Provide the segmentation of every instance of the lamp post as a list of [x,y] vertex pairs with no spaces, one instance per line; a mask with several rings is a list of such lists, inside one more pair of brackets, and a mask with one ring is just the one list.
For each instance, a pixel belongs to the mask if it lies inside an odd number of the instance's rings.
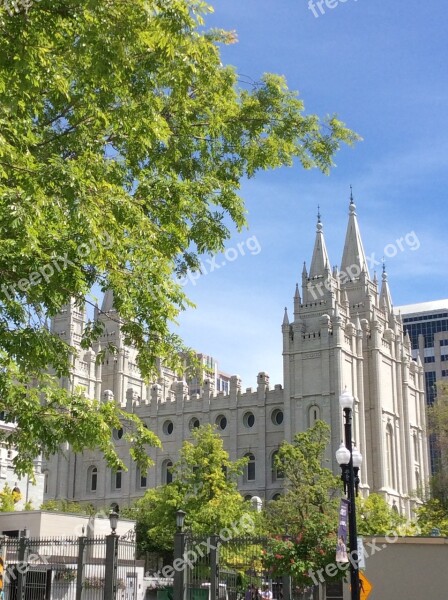
[[349,547],[351,559],[350,564],[351,596],[351,600],[360,600],[359,563],[357,541],[356,508],[355,500],[358,493],[359,479],[358,475],[362,462],[362,455],[352,444],[352,415],[354,399],[346,388],[339,398],[339,402],[344,414],[344,422],[345,446],[343,442],[336,452],[336,459],[341,468],[342,472],[341,478],[344,484],[344,493],[346,493],[349,503]]
[[180,509],[176,511],[176,532],[174,538],[174,558],[173,565],[174,569],[173,586],[173,600],[183,600],[184,596],[184,587],[185,583],[184,578],[184,570],[175,567],[179,562],[177,561],[182,561],[185,549],[185,536],[184,527],[186,512]]
[[111,529],[111,533],[106,536],[106,547],[105,570],[104,600],[115,600],[116,596],[117,586],[118,549],[118,544],[119,538],[116,532],[119,516],[115,510],[111,509],[109,516],[109,520]]

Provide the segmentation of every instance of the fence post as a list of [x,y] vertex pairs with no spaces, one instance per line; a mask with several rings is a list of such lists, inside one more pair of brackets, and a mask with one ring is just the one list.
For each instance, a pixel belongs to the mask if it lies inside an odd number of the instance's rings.
[[186,534],[182,531],[176,531],[174,538],[174,559],[173,563],[174,569],[173,596],[173,600],[184,600],[184,569],[176,568],[176,564],[180,563],[175,561],[178,559],[181,560],[184,554],[185,548],[185,542]]
[[28,567],[28,556],[29,542],[26,528],[22,533],[22,534],[19,540],[18,556],[17,575],[17,600],[25,600],[26,580],[26,575]]
[[117,582],[117,570],[118,548],[118,536],[115,532],[106,536],[106,548],[105,571],[104,600],[115,600],[116,596]]
[[76,600],[82,600],[83,584],[83,572],[85,561],[86,547],[86,543],[87,537],[81,535],[78,539],[78,547],[77,568],[76,591]]
[[219,536],[213,535],[209,537],[210,543],[210,566],[211,570],[210,581],[210,600],[218,600],[219,596],[219,563],[218,548]]
[[283,600],[291,600],[291,576],[286,574],[284,574],[282,578],[283,590]]

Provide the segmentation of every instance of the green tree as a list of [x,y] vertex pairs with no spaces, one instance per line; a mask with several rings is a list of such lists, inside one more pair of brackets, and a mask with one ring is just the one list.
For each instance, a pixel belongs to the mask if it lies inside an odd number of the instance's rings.
[[241,459],[235,462],[230,461],[228,453],[223,449],[223,441],[211,425],[203,425],[192,432],[193,442],[185,441],[180,451],[180,456],[171,469],[173,479],[171,483],[150,490],[129,510],[122,513],[137,520],[137,534],[140,550],[150,552],[172,550],[174,534],[176,530],[176,511],[182,508],[186,513],[186,525],[188,529],[199,535],[219,534],[222,529],[231,526],[241,518],[247,507],[237,488],[237,479],[247,459]]
[[386,535],[392,532],[396,532],[400,534],[410,533],[414,532],[403,516],[393,510],[392,508],[380,494],[372,493],[366,498],[358,497],[356,502],[357,508],[357,527],[359,535]]
[[[143,469],[150,464],[147,447],[158,442],[134,416],[123,414],[118,405],[93,402],[78,392],[67,393],[59,388],[53,377],[69,376],[74,350],[49,331],[46,321],[73,297],[82,302],[93,287],[112,291],[126,341],[139,349],[138,364],[144,377],[155,373],[157,358],[174,363],[182,344],[169,328],[189,302],[177,278],[200,267],[199,255],[221,250],[233,226],[239,229],[245,225],[244,203],[238,193],[241,179],[262,170],[291,164],[296,159],[306,168],[316,167],[327,173],[341,143],[353,144],[357,136],[334,116],[322,122],[314,115],[304,113],[304,104],[279,75],[266,74],[248,90],[239,87],[236,69],[221,64],[219,45],[235,42],[233,33],[205,29],[204,16],[213,9],[200,0],[42,0],[12,13],[0,5],[0,240],[0,406],[18,426],[14,433],[1,433],[6,443],[18,449],[14,467],[18,473],[32,473],[32,460],[38,453],[53,454],[62,442],[69,442],[74,450],[99,447],[111,467],[123,467],[110,439],[110,430],[125,420],[134,458]],[[81,344],[87,349],[101,333],[101,323],[88,325]],[[112,347],[98,357],[103,360]]]
[[21,499],[21,495],[19,491],[13,490],[6,482],[1,492],[0,490],[0,512],[11,512],[16,510],[16,503]]
[[448,385],[443,382],[438,382],[437,387],[437,395],[434,404],[428,408],[428,429],[433,437],[433,442],[438,452],[438,456],[435,462],[435,472],[430,480],[431,496],[439,501],[441,507],[444,507],[448,512]]
[[41,510],[54,512],[58,512],[75,514],[90,515],[94,515],[97,511],[92,504],[82,504],[77,502],[66,500],[48,500],[41,504]]
[[[296,434],[292,443],[283,443],[279,450],[277,460],[285,475],[286,487],[285,493],[279,500],[271,502],[266,509],[267,528],[273,535],[266,557],[266,562],[276,576],[285,572],[291,574],[299,585],[312,585],[313,581],[309,575],[310,571],[315,573],[330,563],[334,563],[337,539],[338,514],[340,481],[325,465],[325,453],[329,440],[329,425],[318,420],[315,425],[307,431]],[[343,570],[338,575],[343,576]]]
[[448,536],[448,509],[438,498],[431,498],[426,500],[424,504],[416,510],[417,516],[417,525],[422,535],[432,535],[436,529],[441,535]]

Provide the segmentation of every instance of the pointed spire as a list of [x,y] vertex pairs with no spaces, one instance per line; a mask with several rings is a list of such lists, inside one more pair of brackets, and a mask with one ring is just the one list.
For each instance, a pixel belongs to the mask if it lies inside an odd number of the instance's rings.
[[304,260],[302,272],[302,277],[303,277],[307,278],[308,276],[306,265],[306,263]]
[[289,320],[287,311],[287,307],[285,307],[284,312],[283,325],[289,325]]
[[392,303],[391,296],[388,283],[388,279],[386,271],[385,262],[383,258],[382,277],[382,283],[380,295],[380,306],[386,313],[391,313],[392,309]]
[[113,292],[111,289],[107,289],[104,295],[101,310],[104,313],[110,312],[110,311],[114,310],[114,297]]
[[311,278],[318,276],[324,276],[326,268],[330,264],[323,234],[323,227],[321,221],[320,209],[319,208],[316,230],[316,237],[310,269],[309,276]]
[[364,271],[369,278],[367,263],[358,224],[356,210],[356,206],[353,200],[352,187],[350,191],[349,220],[346,235],[340,271],[348,274],[351,280],[350,275],[358,271],[359,274]]
[[299,291],[299,287],[297,283],[296,284],[296,285],[294,297],[294,319],[296,320],[299,318],[301,302],[301,299]]

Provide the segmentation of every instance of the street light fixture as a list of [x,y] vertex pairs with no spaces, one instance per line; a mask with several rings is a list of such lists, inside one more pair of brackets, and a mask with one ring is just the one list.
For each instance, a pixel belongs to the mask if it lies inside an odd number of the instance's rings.
[[355,446],[352,447],[352,414],[354,402],[353,396],[345,389],[339,398],[339,402],[344,414],[344,420],[345,444],[341,443],[340,447],[336,452],[336,459],[341,468],[342,472],[341,478],[344,484],[344,491],[347,495],[349,503],[349,548],[351,556],[350,567],[351,593],[351,600],[360,600],[359,561],[358,557],[357,536],[356,513],[356,506],[355,499],[358,494],[359,479],[358,475],[362,462],[362,456]]
[[183,532],[185,519],[186,515],[186,512],[180,509],[176,511],[176,523],[177,529],[179,532]]
[[111,530],[113,535],[116,535],[116,530],[117,528],[119,515],[118,514],[115,510],[111,509],[109,514],[109,518]]

